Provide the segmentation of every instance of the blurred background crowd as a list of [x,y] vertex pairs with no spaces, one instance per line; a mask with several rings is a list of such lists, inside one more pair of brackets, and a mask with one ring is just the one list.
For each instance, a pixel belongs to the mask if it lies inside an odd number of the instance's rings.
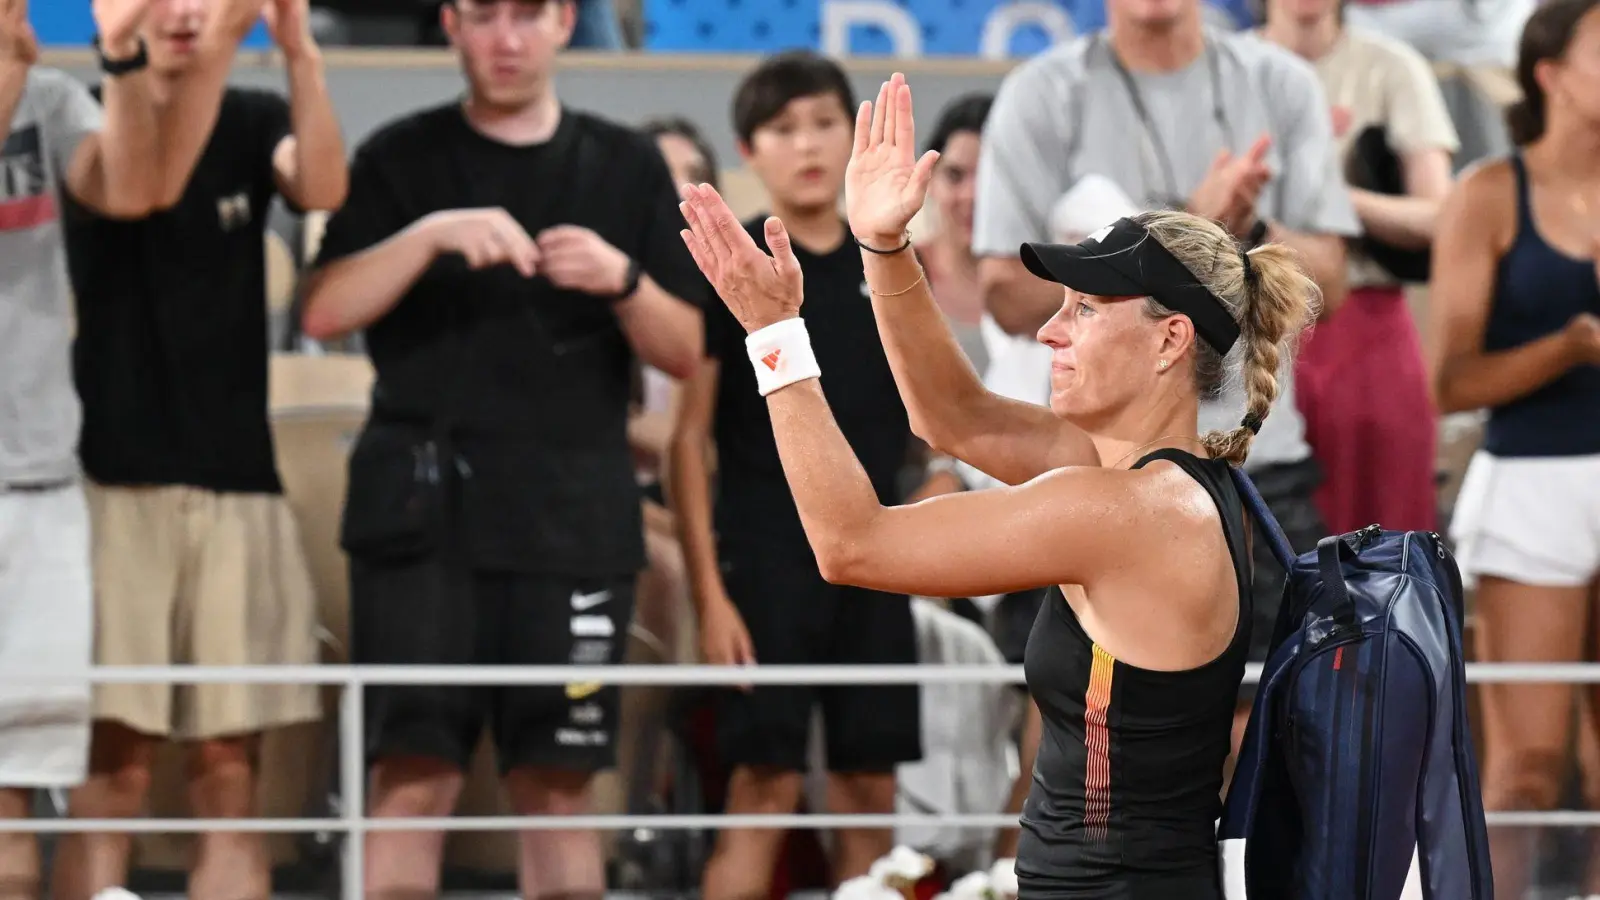
[[[1578,0],[865,0],[98,0],[93,4],[5,0],[3,66],[25,68],[0,167],[0,502],[0,549],[0,649],[50,633],[32,656],[5,648],[0,664],[285,664],[1018,664],[1043,591],[970,598],[896,598],[824,584],[799,529],[738,332],[681,248],[674,184],[713,182],[741,215],[780,214],[797,242],[819,345],[829,398],[884,502],[910,502],[998,483],[917,439],[876,345],[859,256],[837,211],[856,107],[894,70],[907,71],[939,170],[911,237],[957,338],[991,391],[1046,403],[1051,354],[1031,337],[1060,304],[1016,259],[1021,241],[1076,241],[1123,214],[1175,205],[1219,219],[1241,239],[1288,242],[1323,288],[1326,307],[1251,455],[1250,470],[1298,547],[1372,523],[1449,535],[1474,585],[1467,650],[1481,661],[1595,661],[1600,538],[1600,4]],[[1039,737],[1036,712],[1019,686],[640,688],[576,683],[539,689],[368,688],[364,702],[369,812],[384,817],[597,812],[1018,812]],[[3,816],[323,816],[338,813],[338,690],[306,687],[115,685],[94,690],[92,739],[68,714],[42,745],[0,747]],[[615,833],[388,833],[368,837],[367,895],[405,900],[458,891],[584,897],[610,892],[740,898],[829,890],[902,843],[930,855],[947,882],[1013,854],[1016,833],[947,828],[724,832],[637,829]],[[0,835],[0,897],[87,898],[110,887],[219,900],[337,892],[341,835],[98,835],[40,840]],[[1489,809],[1600,809],[1600,727],[1588,692],[1566,684],[1475,687],[1472,691]],[[1493,845],[1502,897],[1600,894],[1595,835],[1576,829],[1505,828]],[[5,563],[85,541],[93,612],[4,612],[15,597],[77,588],[4,579]],[[1265,657],[1279,580],[1258,585],[1255,662]],[[28,760],[79,740],[87,758],[43,774]],[[0,727],[39,715],[14,686],[0,700]],[[1231,388],[1205,412],[1212,425],[1239,421]],[[40,498],[81,486],[85,517]]]

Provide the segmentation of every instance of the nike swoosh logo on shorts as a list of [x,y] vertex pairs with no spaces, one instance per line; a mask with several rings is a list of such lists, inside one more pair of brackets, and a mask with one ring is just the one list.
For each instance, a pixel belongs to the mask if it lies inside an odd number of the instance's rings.
[[607,590],[590,593],[575,592],[571,598],[572,609],[576,611],[584,611],[603,604],[611,599],[611,593]]

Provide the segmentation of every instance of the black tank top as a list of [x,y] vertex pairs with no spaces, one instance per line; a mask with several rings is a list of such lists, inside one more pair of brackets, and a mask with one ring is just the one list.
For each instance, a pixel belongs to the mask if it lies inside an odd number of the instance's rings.
[[1199,667],[1179,672],[1150,671],[1127,665],[1104,651],[1086,634],[1058,589],[1053,587],[1041,607],[1028,640],[1024,662],[1028,687],[1042,714],[1043,731],[1029,795],[1023,809],[1016,873],[1023,898],[1099,898],[1103,900],[1220,900],[1214,824],[1221,811],[1220,793],[1234,712],[1245,667],[1250,627],[1250,560],[1243,508],[1225,461],[1203,459],[1176,449],[1161,449],[1138,460],[1135,469],[1161,458],[1173,462],[1201,484],[1214,500],[1238,578],[1240,609],[1234,637],[1220,656]]
[[[1511,349],[1562,330],[1579,313],[1600,314],[1600,285],[1596,281],[1595,259],[1576,259],[1550,246],[1540,234],[1532,214],[1528,173],[1521,153],[1510,158],[1517,182],[1517,233],[1514,241],[1498,264],[1493,298],[1485,328],[1484,347],[1488,352]],[[1541,388],[1491,410],[1482,443],[1486,452],[1497,457],[1556,457],[1600,454],[1600,366],[1580,364]]]

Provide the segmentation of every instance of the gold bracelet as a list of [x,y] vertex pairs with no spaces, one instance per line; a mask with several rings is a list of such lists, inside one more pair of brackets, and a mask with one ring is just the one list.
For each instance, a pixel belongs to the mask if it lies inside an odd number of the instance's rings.
[[908,293],[917,287],[925,281],[925,271],[919,267],[919,277],[907,287],[898,291],[889,293],[881,292],[871,289],[869,282],[869,292],[875,296],[883,297],[887,298],[900,296]]

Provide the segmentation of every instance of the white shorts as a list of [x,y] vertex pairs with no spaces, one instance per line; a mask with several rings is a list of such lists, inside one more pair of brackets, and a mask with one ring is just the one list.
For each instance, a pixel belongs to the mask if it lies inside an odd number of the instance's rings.
[[[87,672],[91,662],[93,640],[89,518],[83,490],[76,485],[48,491],[9,491],[0,486],[0,670]],[[83,782],[87,773],[91,691],[88,681],[35,683],[10,677],[0,679],[0,787],[71,787]]]
[[1576,587],[1592,583],[1600,573],[1600,456],[1529,458],[1497,458],[1479,450],[1470,462],[1458,497],[1450,530],[1464,578],[1473,584],[1478,576],[1492,576],[1530,585],[1554,587]]

